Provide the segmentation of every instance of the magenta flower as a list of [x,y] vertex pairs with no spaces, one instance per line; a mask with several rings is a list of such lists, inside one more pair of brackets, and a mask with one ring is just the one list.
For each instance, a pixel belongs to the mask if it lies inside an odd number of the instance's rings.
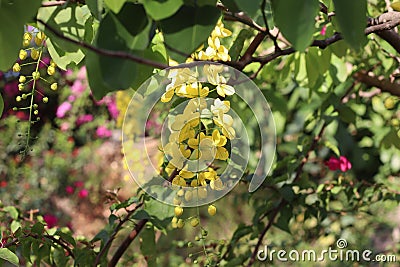
[[66,186],[65,190],[68,195],[72,195],[74,192],[74,187],[69,185],[70,186]]
[[72,107],[71,103],[67,102],[64,102],[57,108],[56,115],[58,118],[63,118],[65,115]]
[[77,126],[79,126],[85,123],[90,122],[93,120],[93,115],[89,114],[84,114],[86,115],[82,115],[77,118],[76,122]]
[[47,214],[43,216],[43,218],[46,223],[48,228],[52,228],[56,226],[58,222],[58,218],[55,216],[51,214]]
[[103,126],[99,126],[96,131],[96,135],[101,138],[106,138],[111,137],[112,133],[112,131],[108,129],[106,128],[108,127]]
[[322,36],[325,36],[326,32],[326,27],[327,29],[326,25],[324,25],[321,30],[320,33]]
[[339,159],[332,157],[326,162],[325,163],[326,167],[327,165],[329,169],[333,171],[338,170],[342,170],[340,171],[345,172],[351,169],[352,167],[351,163],[350,162],[346,157],[342,156],[340,156]]
[[87,86],[80,80],[78,79],[76,80],[75,81],[71,87],[71,90],[74,95],[78,95],[82,94],[83,90],[84,92]]
[[115,102],[115,100],[111,100],[113,101],[110,101],[107,105],[108,110],[110,114],[113,119],[117,119],[119,114],[119,111]]
[[84,186],[84,182],[80,181],[77,181],[74,183],[75,187],[80,188],[78,187],[83,187]]
[[86,189],[81,189],[78,193],[78,197],[82,199],[86,198],[88,195],[88,190]]

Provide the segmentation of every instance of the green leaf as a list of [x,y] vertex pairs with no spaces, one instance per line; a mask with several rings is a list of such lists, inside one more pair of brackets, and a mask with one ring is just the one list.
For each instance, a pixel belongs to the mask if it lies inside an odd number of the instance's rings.
[[234,0],[234,1],[237,6],[239,10],[245,12],[248,16],[252,17],[256,16],[257,13],[260,9],[262,0],[244,0],[246,1],[240,0]]
[[0,258],[5,260],[16,266],[19,266],[19,260],[17,256],[17,255],[7,248],[0,248]]
[[289,223],[292,216],[292,208],[290,205],[286,205],[283,209],[280,210],[280,214],[278,219],[275,224],[276,226],[282,230],[287,232],[290,233]]
[[147,223],[145,227],[142,231],[140,235],[141,240],[140,247],[142,253],[146,258],[147,264],[149,267],[153,266],[157,266],[156,263],[157,256],[156,251],[155,233],[154,228],[151,224],[152,223]]
[[251,37],[253,35],[251,31],[247,29],[242,29],[237,36],[235,40],[229,50],[229,54],[231,57],[232,61],[233,61],[237,60],[241,53],[241,52],[243,49],[245,41]]
[[120,10],[126,1],[127,0],[104,0],[104,2],[108,8],[114,12],[115,13],[119,13]]
[[[39,9],[37,17],[45,22],[52,27],[61,31],[63,35],[77,41],[84,41],[91,44],[93,37],[93,31],[92,27],[93,21],[89,7],[85,5],[83,6],[73,6],[65,8],[60,6],[56,7],[43,7]],[[48,46],[48,50],[53,60],[60,68],[65,70],[69,66],[78,64],[84,59],[84,54],[79,46],[58,37],[48,30],[43,25],[39,23],[39,28],[44,31],[49,38],[46,42]]]
[[100,21],[102,19],[103,5],[104,5],[103,0],[86,0],[85,4],[86,3],[89,9],[95,18]]
[[39,235],[42,235],[44,231],[44,224],[43,224],[39,222],[36,222],[38,223],[34,224],[31,230],[34,234],[35,233]]
[[169,17],[176,13],[183,3],[183,0],[141,0],[140,2],[143,4],[146,11],[149,16],[155,20],[161,20]]
[[184,60],[205,42],[214,28],[220,16],[220,11],[214,6],[206,5],[200,6],[201,1],[197,1],[198,6],[190,6],[184,5],[172,16],[159,22],[159,26],[163,34],[166,46],[171,54],[173,59],[180,61]]
[[364,31],[367,24],[367,1],[359,0],[350,1],[346,0],[333,0],[335,8],[335,17],[339,26],[341,34],[342,34],[345,41],[352,47],[357,50],[361,48],[366,44],[367,40]]
[[3,212],[4,211],[8,212],[11,218],[15,220],[18,219],[18,215],[19,213],[17,209],[13,206],[7,206],[3,208]]
[[[166,55],[162,53],[160,45],[155,36],[150,47],[146,48],[149,42],[148,38],[151,26],[148,22],[143,6],[131,3],[126,3],[118,16],[109,12],[101,22],[97,34],[95,43],[99,48],[113,51],[124,52],[144,58],[150,59],[157,62],[166,62]],[[109,92],[124,89],[131,87],[135,89],[153,73],[153,67],[143,65],[127,59],[109,56],[100,55],[91,51],[87,51],[86,58],[86,63],[90,86],[96,99],[100,99]],[[128,14],[134,11],[138,13],[133,20]]]
[[0,93],[0,117],[1,119],[4,109],[4,101],[2,96]]
[[18,56],[18,52],[21,46],[22,38],[24,31],[24,25],[32,20],[41,4],[42,0],[32,0],[28,1],[22,0],[14,0],[12,1],[0,1],[0,25],[3,25],[0,29],[0,49],[1,53],[0,62],[0,70],[5,71],[9,69]]
[[303,52],[311,43],[313,34],[315,31],[315,16],[317,15],[319,8],[319,2],[316,0],[305,0],[301,1],[295,0],[272,0],[272,6],[275,23],[287,40],[292,43],[295,49]]

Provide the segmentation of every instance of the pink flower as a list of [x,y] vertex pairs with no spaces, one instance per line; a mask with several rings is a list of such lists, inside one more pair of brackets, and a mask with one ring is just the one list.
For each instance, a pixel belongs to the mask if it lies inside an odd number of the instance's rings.
[[86,189],[81,189],[78,193],[78,197],[82,199],[86,198],[88,195],[88,190]]
[[55,216],[51,214],[47,214],[43,216],[43,218],[46,223],[48,228],[52,228],[56,226],[58,222],[58,218]]
[[74,183],[75,187],[80,188],[78,187],[83,187],[84,186],[84,182],[80,181],[77,181]]
[[65,115],[72,107],[71,103],[67,102],[64,102],[57,108],[56,115],[58,118],[63,118]]
[[74,102],[76,100],[76,96],[74,95],[69,95],[67,99],[69,102]]
[[70,186],[66,186],[65,190],[68,195],[72,195],[74,192],[74,187],[69,185]]
[[339,159],[332,157],[326,162],[325,163],[326,167],[327,165],[329,169],[333,171],[338,170],[342,170],[340,171],[345,172],[351,169],[352,167],[351,163],[350,162],[346,157],[342,156],[340,156]]
[[78,79],[76,80],[75,81],[71,87],[71,90],[74,95],[81,95],[84,90],[85,92],[86,86],[81,80]]
[[119,114],[119,111],[115,102],[116,101],[110,101],[107,105],[108,110],[110,114],[113,119],[117,119]]
[[86,115],[82,115],[77,118],[76,122],[77,126],[79,126],[85,123],[90,122],[93,120],[93,115],[89,114],[84,114]]
[[106,128],[108,127],[103,126],[99,126],[96,131],[96,135],[101,138],[106,138],[111,137],[112,133],[112,131],[108,129]]
[[84,80],[86,80],[86,67],[84,66],[78,71],[77,78],[77,79]]
[[326,25],[324,25],[321,30],[320,33],[322,36],[325,36],[326,32],[326,27],[327,29]]
[[60,130],[62,131],[66,131],[70,128],[70,124],[67,122],[63,122],[60,126]]

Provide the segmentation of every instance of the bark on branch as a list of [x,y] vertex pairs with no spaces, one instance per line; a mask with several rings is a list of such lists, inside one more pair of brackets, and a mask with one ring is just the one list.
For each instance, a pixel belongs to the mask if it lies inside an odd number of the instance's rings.
[[370,75],[365,71],[359,71],[353,75],[354,79],[360,82],[372,87],[376,87],[384,91],[396,96],[400,96],[400,84],[396,83],[393,83],[386,79]]

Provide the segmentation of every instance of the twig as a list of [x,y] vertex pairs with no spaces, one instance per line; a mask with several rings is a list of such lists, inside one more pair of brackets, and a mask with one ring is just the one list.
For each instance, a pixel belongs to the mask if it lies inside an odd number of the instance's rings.
[[[255,261],[259,248],[261,245],[263,241],[264,237],[272,225],[276,217],[279,213],[279,212],[287,203],[286,199],[282,199],[276,207],[271,211],[269,212],[272,212],[270,217],[268,223],[260,234],[258,240],[251,257],[249,262],[247,266],[248,267],[252,266]],[[316,147],[322,137],[322,136],[327,125],[327,123],[324,123],[321,128],[318,134],[314,137],[313,141],[308,150],[297,169],[294,181],[297,181],[301,176],[304,166],[307,162],[311,153]]]
[[130,233],[124,240],[120,245],[107,266],[110,267],[116,266],[117,263],[126,250],[134,239],[136,238],[143,228],[148,221],[148,219],[142,219],[136,224],[134,228]]
[[393,83],[386,79],[373,76],[369,75],[367,72],[363,71],[359,71],[353,75],[354,79],[367,85],[376,87],[384,91],[396,96],[400,96],[400,84],[396,83]]
[[[124,240],[120,245],[110,261],[108,265],[108,267],[112,267],[116,265],[119,260],[124,253],[132,242],[133,242],[148,221],[148,219],[142,219],[136,224],[134,228],[130,233]],[[171,174],[168,179],[170,183],[174,177],[178,174],[178,170],[176,168]]]
[[131,210],[126,215],[118,224],[115,228],[112,235],[110,237],[105,244],[96,257],[94,264],[95,267],[99,264],[101,259],[104,254],[108,250],[115,238],[117,234],[122,227],[139,208],[142,207],[143,203],[144,202],[142,202],[137,205]]
[[[71,256],[74,260],[75,258],[74,254],[72,250],[69,246],[65,244],[65,243],[69,244],[66,242],[60,237],[60,239],[55,238],[54,236],[48,235],[44,235],[45,238],[49,239],[55,243],[59,245],[67,251],[70,257]],[[63,241],[65,242],[61,242],[61,240]]]
[[38,22],[42,24],[50,31],[55,35],[60,38],[64,40],[75,44],[90,50],[98,54],[117,58],[121,58],[133,61],[142,64],[150,66],[157,68],[162,69],[169,67],[168,65],[137,56],[123,51],[116,51],[104,49],[99,48],[92,45],[79,40],[76,40],[66,36],[61,32],[58,31],[48,24],[41,19],[37,19],[37,23]]

